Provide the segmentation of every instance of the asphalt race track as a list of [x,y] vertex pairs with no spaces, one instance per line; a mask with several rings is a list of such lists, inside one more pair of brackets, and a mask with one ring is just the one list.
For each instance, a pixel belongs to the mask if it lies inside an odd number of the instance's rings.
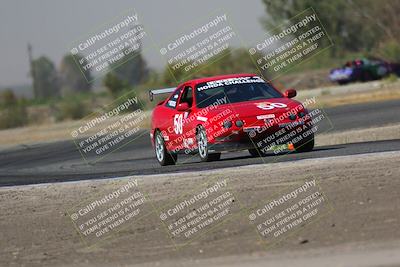
[[[9,149],[0,152],[0,186],[4,186],[80,180],[108,178],[121,176],[153,174],[177,172],[195,171],[253,164],[291,161],[302,159],[317,158],[400,150],[400,140],[395,140],[349,144],[320,147],[316,147],[314,151],[306,153],[274,154],[261,158],[253,158],[245,151],[241,152],[224,154],[219,162],[200,163],[196,156],[181,156],[178,160],[178,165],[162,167],[156,161],[150,142],[148,133],[142,133],[139,138],[93,165],[85,163],[72,141],[65,141],[32,145],[22,145]],[[333,125],[326,125],[322,127],[321,132],[327,131],[332,132],[345,130],[380,126],[400,122],[400,118],[395,114],[400,114],[400,104],[398,100],[382,102],[342,106],[324,110]]]

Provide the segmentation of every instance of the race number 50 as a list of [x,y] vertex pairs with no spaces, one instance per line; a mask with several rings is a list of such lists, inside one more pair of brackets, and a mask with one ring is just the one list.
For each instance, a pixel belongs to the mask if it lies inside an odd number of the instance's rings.
[[182,134],[183,132],[183,114],[176,114],[174,117],[174,132],[177,134]]
[[270,110],[276,108],[283,108],[287,107],[287,105],[283,103],[261,103],[256,106],[259,108],[265,110]]

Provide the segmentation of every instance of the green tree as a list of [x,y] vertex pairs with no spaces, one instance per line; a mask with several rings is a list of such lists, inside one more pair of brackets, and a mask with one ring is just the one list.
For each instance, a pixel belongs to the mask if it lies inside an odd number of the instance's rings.
[[351,0],[346,0],[354,10],[361,18],[362,21],[369,26],[376,28],[381,32],[380,39],[375,39],[375,41],[380,42],[392,41],[400,43],[400,1],[396,0],[382,0],[378,1],[372,0],[357,1]]
[[17,98],[13,92],[12,89],[6,89],[0,93],[0,107],[2,108],[6,108],[14,106],[17,102]]
[[198,76],[208,76],[224,74],[247,73],[253,73],[260,74],[266,78],[268,77],[268,73],[257,68],[257,64],[253,61],[257,58],[261,56],[260,54],[255,54],[251,57],[247,49],[241,48],[233,50],[228,49],[224,52],[225,54],[219,59],[215,61],[211,59],[201,66],[199,71]]
[[35,98],[46,98],[60,95],[59,94],[59,85],[57,77],[57,72],[53,63],[46,57],[43,56],[39,58],[32,61],[31,74],[33,79],[33,83],[34,93]]
[[110,72],[105,76],[105,77],[103,80],[103,84],[105,85],[109,92],[113,97],[116,97],[129,86],[126,81],[119,79],[114,73]]
[[26,107],[26,104],[23,99],[18,99],[10,88],[0,93],[0,129],[10,128],[22,126],[28,123],[28,115]]
[[377,54],[387,60],[395,62],[400,62],[400,45],[398,42],[392,41],[387,41],[378,48]]
[[59,75],[60,79],[61,90],[61,94],[65,96],[66,95],[82,92],[89,92],[91,89],[91,83],[87,82],[91,80],[91,74],[90,69],[85,70],[81,70],[77,64],[80,60],[86,61],[80,54],[73,56],[70,54],[66,54],[63,58],[60,65]]
[[266,8],[267,17],[263,19],[263,24],[266,30],[269,31],[278,26],[286,22],[294,16],[311,7],[315,10],[321,22],[335,44],[330,51],[334,56],[340,52],[350,52],[369,51],[374,47],[383,34],[382,30],[376,26],[376,21],[370,21],[365,19],[365,12],[370,11],[378,6],[381,1],[363,0],[340,0],[330,1],[308,0],[263,0]]
[[[192,78],[206,77],[210,76],[226,74],[245,73],[255,73],[261,75],[265,78],[268,78],[268,73],[257,68],[254,60],[262,55],[256,54],[251,57],[247,49],[242,48],[234,50],[227,49],[220,54],[217,58],[213,57],[195,68],[191,73],[185,72],[183,67],[173,71],[170,65],[164,69],[162,77],[166,86],[174,85],[185,80]],[[170,74],[173,73],[173,76]]]
[[124,48],[124,55],[122,58],[110,65],[110,72],[114,74],[117,78],[123,81],[126,81],[130,86],[134,86],[145,82],[148,77],[149,71],[147,64],[141,53],[141,49],[137,49],[132,52],[128,52],[134,49],[132,48],[134,47],[128,46]]
[[80,119],[89,114],[89,105],[82,100],[83,99],[76,95],[69,95],[65,97],[55,106],[55,114],[56,120],[60,121],[69,119],[74,120]]

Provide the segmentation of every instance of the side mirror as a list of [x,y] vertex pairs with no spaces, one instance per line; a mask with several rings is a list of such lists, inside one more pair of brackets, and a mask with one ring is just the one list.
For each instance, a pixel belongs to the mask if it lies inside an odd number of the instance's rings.
[[296,96],[297,94],[296,90],[294,89],[289,89],[285,91],[284,96],[287,98],[292,98]]
[[189,107],[188,103],[184,102],[179,104],[178,103],[177,110],[180,111],[186,111],[190,108]]

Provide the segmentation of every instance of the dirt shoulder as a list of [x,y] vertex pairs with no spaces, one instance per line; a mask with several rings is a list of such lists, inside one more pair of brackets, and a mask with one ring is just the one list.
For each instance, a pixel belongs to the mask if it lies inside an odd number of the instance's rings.
[[[277,259],[289,253],[299,253],[300,257],[312,258],[317,249],[321,249],[350,252],[373,244],[379,244],[387,250],[394,249],[400,240],[400,199],[398,193],[400,189],[399,170],[400,152],[383,152],[385,153],[357,155],[320,159],[312,159],[286,163],[254,165],[200,172],[115,179],[0,188],[0,204],[1,249],[0,266],[107,266],[143,264],[147,266],[201,266],[207,262],[209,266],[223,266],[226,257],[233,258],[237,266],[255,261],[260,264],[270,257],[275,257],[275,262],[281,262]],[[146,202],[141,208],[142,215],[124,223],[107,238],[82,239],[69,216],[86,205],[126,185],[130,181],[137,181],[138,188],[146,197]],[[225,180],[235,201],[229,215],[211,228],[206,227],[194,238],[171,237],[167,223],[160,220],[160,214],[191,196],[218,183]],[[249,215],[262,208],[272,200],[291,192],[313,178],[317,181],[318,187],[325,199],[318,215],[295,226],[292,231],[282,234],[279,239],[265,239],[257,231],[257,224],[249,220]]]
[[378,127],[374,127],[361,129],[357,129],[344,131],[329,133],[324,133],[316,135],[315,140],[317,146],[324,146],[341,144],[345,144],[372,141],[370,142],[377,141],[396,139],[400,139],[400,124],[394,124]]
[[317,101],[317,107],[334,107],[344,105],[364,103],[375,102],[400,99],[400,82],[374,81],[375,82],[349,84],[345,86],[332,86],[299,91],[296,99],[300,101],[313,97],[315,97]]

